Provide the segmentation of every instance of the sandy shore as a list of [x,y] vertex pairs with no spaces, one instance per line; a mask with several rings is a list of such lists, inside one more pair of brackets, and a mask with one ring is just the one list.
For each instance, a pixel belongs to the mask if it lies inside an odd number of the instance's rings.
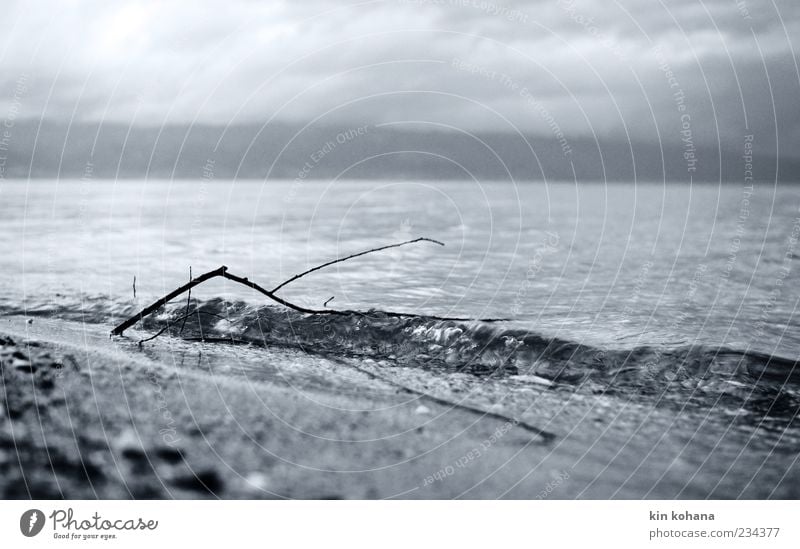
[[[503,452],[497,451],[481,464],[480,481],[536,436],[511,434],[510,426],[496,420],[479,420],[472,414],[445,409],[432,402],[421,402],[367,377],[347,380],[345,394],[336,394],[312,380],[304,390],[173,363],[174,349],[148,347],[141,351],[130,341],[111,341],[100,331],[86,332],[81,325],[36,319],[31,325],[19,318],[3,321],[0,349],[3,381],[0,411],[0,495],[4,498],[214,498],[337,498],[454,497],[474,486],[477,479],[442,456],[475,456],[474,450],[493,436],[517,440]],[[545,447],[537,443],[528,450],[538,455]],[[194,358],[202,356],[203,346],[194,344]],[[236,352],[224,345],[217,353]],[[436,417],[435,428],[424,425]]]
[[[681,455],[682,433],[689,432],[700,440],[720,440],[714,426],[688,424],[694,419],[630,405],[618,410],[600,398],[564,401],[564,396],[543,390],[525,418],[560,435],[548,444],[520,427],[412,395],[360,372],[318,359],[311,363],[287,351],[241,349],[234,346],[178,342],[165,337],[139,349],[135,337],[110,340],[106,327],[42,319],[7,318],[0,321],[0,354],[3,384],[0,393],[0,498],[26,498],[540,498],[797,497],[798,467],[785,456],[764,455],[781,461],[756,468],[732,452],[723,453],[711,445],[703,461],[692,462]],[[532,399],[529,391],[518,398]]]

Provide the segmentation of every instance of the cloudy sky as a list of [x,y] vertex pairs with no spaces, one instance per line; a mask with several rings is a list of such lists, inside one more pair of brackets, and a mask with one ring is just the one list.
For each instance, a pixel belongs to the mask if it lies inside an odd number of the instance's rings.
[[795,155],[800,147],[800,80],[796,56],[800,39],[800,3],[795,0],[550,0],[525,2],[478,0],[281,1],[267,0],[124,2],[65,0],[6,0],[0,26],[0,118],[10,111],[20,118],[63,120],[110,120],[131,124],[200,123],[224,124],[280,122],[354,125],[412,121],[434,127],[453,126],[470,130],[521,131],[547,135],[559,130],[571,136],[610,136],[657,141],[677,136],[688,120],[694,138],[705,143],[741,143],[745,134],[756,134],[759,143]]

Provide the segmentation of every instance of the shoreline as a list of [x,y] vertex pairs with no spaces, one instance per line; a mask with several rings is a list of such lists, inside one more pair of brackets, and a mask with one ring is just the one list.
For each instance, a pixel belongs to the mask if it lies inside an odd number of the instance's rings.
[[[732,451],[711,450],[701,463],[685,459],[680,444],[688,430],[691,440],[720,440],[718,428],[675,413],[626,404],[621,408],[603,396],[579,398],[544,389],[520,394],[535,403],[524,419],[558,434],[549,444],[497,417],[481,416],[407,393],[357,370],[317,357],[312,360],[293,351],[183,342],[165,337],[139,348],[135,337],[108,339],[108,326],[35,318],[32,324],[18,316],[0,322],[0,353],[3,383],[0,399],[0,495],[5,499],[162,499],[262,499],[505,498],[544,499],[800,497],[798,464],[753,470]],[[412,368],[392,373],[409,385],[445,383],[455,395],[454,381]],[[483,408],[489,402],[515,404],[498,387],[487,386]]]

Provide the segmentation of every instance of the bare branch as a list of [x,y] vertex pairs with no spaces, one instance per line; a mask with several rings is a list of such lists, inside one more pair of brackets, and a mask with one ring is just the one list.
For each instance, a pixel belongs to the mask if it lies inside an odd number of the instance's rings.
[[372,253],[388,249],[395,248],[419,242],[430,242],[442,246],[446,245],[439,241],[425,237],[421,237],[415,239],[375,248],[360,252],[341,258],[327,262],[295,275],[272,289],[272,292],[275,293],[290,283],[311,273],[322,269],[331,265],[349,260],[358,257]]
[[121,335],[125,330],[152,313],[177,296],[209,279],[220,276],[228,268],[223,266],[218,269],[203,274],[184,285],[171,292],[142,310],[114,328],[111,333],[113,335]]
[[[495,318],[479,319],[459,317],[446,317],[386,311],[379,311],[371,313],[350,310],[322,309],[312,309],[294,304],[278,296],[272,291],[266,289],[244,277],[240,277],[228,272],[226,266],[222,266],[217,269],[202,274],[164,296],[129,318],[117,326],[111,331],[111,335],[122,335],[124,331],[169,302],[176,297],[204,282],[213,278],[221,277],[246,286],[262,294],[271,300],[300,313],[326,315],[357,315],[366,316],[367,314],[380,315],[393,318],[424,318],[442,321],[466,321],[479,320],[483,322],[493,322],[507,320],[502,318]],[[279,289],[292,281],[325,266],[379,250],[425,240],[441,244],[430,239],[419,238],[415,240],[366,251],[321,265],[298,275],[278,286]]]
[[272,300],[293,310],[308,314],[349,314],[351,313],[329,309],[321,311],[301,307],[276,296],[271,292],[245,278],[227,273],[227,266],[222,266],[217,269],[202,274],[164,296],[129,318],[117,326],[111,331],[111,335],[121,335],[125,330],[151,314],[179,295],[212,278],[221,277],[240,283],[263,294]]

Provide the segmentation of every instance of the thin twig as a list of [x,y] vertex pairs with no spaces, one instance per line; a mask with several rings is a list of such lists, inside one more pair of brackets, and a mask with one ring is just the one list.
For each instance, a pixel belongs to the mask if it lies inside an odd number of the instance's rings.
[[335,299],[335,296],[331,296],[329,299],[324,302],[323,307],[327,307],[328,303]]
[[367,369],[361,367],[354,361],[346,361],[340,358],[325,355],[325,358],[332,361],[352,368],[372,378],[388,384],[394,387],[444,406],[455,408],[478,415],[503,421],[522,428],[537,435],[546,443],[550,442],[556,438],[556,434],[542,429],[522,420],[513,418],[500,413],[488,411],[466,404],[456,402],[419,390]]
[[290,283],[311,273],[322,269],[331,265],[349,260],[358,257],[372,253],[392,248],[395,248],[419,242],[430,242],[442,246],[446,246],[442,242],[426,237],[421,237],[415,239],[375,248],[360,252],[341,258],[336,259],[322,264],[295,275],[289,279],[283,282],[271,290],[274,293]]
[[[204,314],[209,316],[213,316],[226,321],[231,322],[230,320],[218,314],[206,311],[196,309],[172,321],[170,321],[158,332],[154,335],[136,342],[141,346],[141,344],[155,339],[179,322],[183,322],[179,335],[182,333],[186,320],[190,317],[196,314],[198,315]],[[183,339],[189,340],[187,337]]]
[[[355,315],[366,316],[368,313],[352,310],[322,309],[324,310],[310,309],[296,305],[277,296],[272,292],[265,289],[257,284],[250,281],[246,278],[239,277],[230,273],[225,270],[219,275],[225,278],[239,283],[249,287],[263,294],[269,298],[287,307],[296,311],[308,314],[329,314],[347,316]],[[372,314],[378,314],[393,318],[424,318],[442,321],[457,321],[466,322],[474,320],[479,320],[483,322],[493,322],[504,321],[508,319],[479,319],[460,317],[445,317],[387,311],[377,311]]]
[[[189,315],[189,311],[191,298],[191,287],[188,291],[186,307],[183,322],[180,329],[179,334],[180,336],[182,333]],[[189,280],[192,281],[192,268],[193,267],[189,266]]]
[[236,339],[232,337],[229,338],[225,337],[190,337],[188,338],[183,338],[184,341],[190,342],[213,343],[223,343],[239,345],[252,345],[250,341]]
[[134,300],[136,297],[136,277],[134,274],[133,279],[133,285],[132,283],[133,290],[133,294]]
[[487,411],[482,409],[458,402],[451,401],[414,388],[393,380],[387,377],[361,367],[354,363],[350,363],[340,359],[332,359],[336,362],[347,365],[366,375],[412,394],[425,398],[440,405],[451,407],[466,411],[484,417],[488,417],[506,422],[522,428],[539,436],[545,442],[549,442],[556,438],[555,434],[542,429],[524,421],[517,419],[495,412]]
[[160,330],[155,334],[147,338],[141,339],[136,343],[141,347],[143,343],[153,340],[157,338],[170,328],[173,324],[167,324]]

